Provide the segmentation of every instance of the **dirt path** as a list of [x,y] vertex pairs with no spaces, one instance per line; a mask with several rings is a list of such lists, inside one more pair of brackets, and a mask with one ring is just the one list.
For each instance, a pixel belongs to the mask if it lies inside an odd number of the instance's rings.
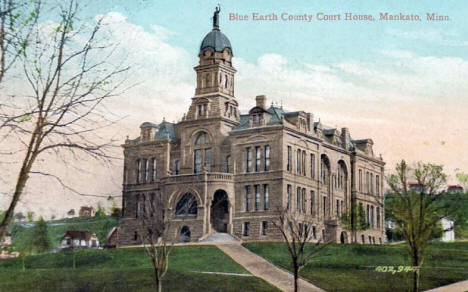
[[[217,247],[239,264],[255,276],[261,278],[284,291],[293,291],[293,275],[290,273],[277,267],[264,259],[246,249],[238,243],[225,244],[225,243],[217,245]],[[298,283],[299,287],[299,292],[325,292],[325,291],[304,280],[299,279]]]

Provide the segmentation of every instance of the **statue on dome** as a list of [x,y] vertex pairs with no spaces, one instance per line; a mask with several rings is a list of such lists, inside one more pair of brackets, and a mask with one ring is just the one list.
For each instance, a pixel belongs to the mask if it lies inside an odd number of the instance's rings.
[[220,6],[219,3],[215,10],[213,17],[213,28],[219,29],[219,16],[220,10]]

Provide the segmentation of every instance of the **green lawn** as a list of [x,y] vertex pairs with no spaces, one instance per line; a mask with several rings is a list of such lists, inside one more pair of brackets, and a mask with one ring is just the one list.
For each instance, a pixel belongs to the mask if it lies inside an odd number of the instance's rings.
[[[58,246],[60,243],[60,239],[67,230],[77,230],[90,231],[96,233],[102,245],[105,243],[105,239],[108,233],[113,227],[117,225],[117,219],[110,217],[106,217],[102,218],[95,218],[83,219],[77,218],[48,221],[48,235],[52,248]],[[31,226],[26,227],[23,225],[13,224],[10,231],[12,235],[12,245],[16,248],[21,248],[30,237],[32,233],[33,229]]]
[[[14,292],[19,291],[117,291],[154,291],[154,287],[150,262],[143,249],[139,248],[129,249],[97,250],[85,250],[54,253],[27,257],[25,261],[26,270],[22,271],[22,259],[0,260],[0,291]],[[163,291],[280,291],[259,278],[232,275],[204,274],[198,272],[217,272],[243,274],[249,273],[214,246],[185,246],[183,247],[175,247],[170,258],[169,270],[163,282]],[[74,263],[73,258],[75,258],[75,270],[73,267]]]
[[[384,273],[375,271],[375,266],[409,266],[404,245],[393,246],[385,245],[381,246],[353,245],[331,245],[319,253],[301,270],[300,275],[320,287],[328,291],[380,291],[384,292],[407,291],[411,278],[412,273]],[[468,242],[463,243],[432,243],[428,249],[421,276],[421,291],[459,281],[468,279]],[[249,243],[244,245],[248,249],[275,264],[291,271],[290,262],[285,245],[280,243]],[[307,247],[312,248],[313,244]]]

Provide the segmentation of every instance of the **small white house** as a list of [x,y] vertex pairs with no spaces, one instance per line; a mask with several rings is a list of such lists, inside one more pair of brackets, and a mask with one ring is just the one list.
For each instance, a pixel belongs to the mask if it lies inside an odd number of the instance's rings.
[[61,237],[61,248],[71,248],[75,249],[80,248],[99,248],[99,241],[95,233],[87,231],[68,231]]
[[443,230],[443,234],[441,240],[441,241],[445,242],[450,241],[454,241],[455,239],[454,220],[451,219],[446,217],[441,217],[440,220],[441,225]]

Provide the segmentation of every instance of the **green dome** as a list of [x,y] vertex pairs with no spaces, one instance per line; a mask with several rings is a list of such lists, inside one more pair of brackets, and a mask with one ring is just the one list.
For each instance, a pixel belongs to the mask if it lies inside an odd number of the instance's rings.
[[206,35],[201,44],[200,48],[200,52],[201,54],[204,50],[209,49],[215,52],[220,52],[224,51],[224,49],[228,48],[232,55],[232,48],[229,40],[220,30],[215,28],[210,32]]

